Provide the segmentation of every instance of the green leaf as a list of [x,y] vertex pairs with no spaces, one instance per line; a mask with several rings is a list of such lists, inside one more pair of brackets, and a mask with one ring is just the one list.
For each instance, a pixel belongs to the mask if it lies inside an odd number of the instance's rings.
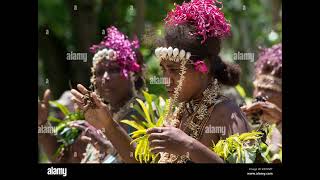
[[49,121],[57,123],[62,123],[63,121],[59,119],[52,116],[49,116],[48,119]]
[[65,127],[67,124],[63,122],[60,123],[60,124],[56,126],[56,131],[57,133],[60,132],[64,127],[65,129]]
[[68,127],[67,127],[63,128],[63,129],[60,133],[59,131],[59,135],[63,136],[61,135],[63,135],[70,130],[72,130]]
[[131,115],[131,119],[132,118],[137,121],[139,121],[139,120],[135,115]]
[[146,123],[148,122],[142,121],[141,122],[147,129],[151,128],[150,124]]
[[158,99],[159,101],[159,110],[160,108],[162,115],[165,109],[168,104],[168,101],[165,101],[160,95]]
[[149,147],[149,142],[147,138],[143,141],[146,141],[144,143],[143,150],[143,154],[142,154],[144,162],[147,163],[148,161],[147,162],[147,157],[149,153],[148,151]]
[[150,112],[152,122],[154,122],[155,118],[155,117],[152,105],[152,96],[148,93],[146,91],[142,91],[145,98],[147,102],[148,106],[149,114]]
[[242,133],[239,137],[239,138],[241,141],[245,141],[251,139],[256,139],[260,137],[259,135],[261,135],[264,133],[253,131],[252,132],[244,133]]
[[136,122],[135,121],[127,120],[122,120],[119,122],[126,124],[127,124],[133,127],[138,130],[145,130],[145,128]]
[[228,157],[229,153],[228,147],[228,143],[225,143],[223,149],[224,158]]
[[242,159],[241,156],[241,147],[239,146],[237,146],[237,162],[238,162]]
[[142,144],[143,140],[142,142],[143,138],[142,136],[137,142],[137,144],[134,155],[135,159],[139,161],[138,156],[139,154],[140,156],[140,151]]
[[146,118],[145,114],[142,112],[142,111],[140,107],[141,106],[139,106],[136,104],[135,103],[133,107],[145,120]]
[[65,145],[63,144],[61,144],[55,152],[54,155],[55,159],[59,154],[60,156],[60,153],[63,152],[61,151],[65,149]]
[[139,136],[147,134],[146,133],[146,129],[141,130],[135,131],[129,134],[132,135],[132,138],[135,138]]
[[142,163],[143,161],[144,152],[145,150],[146,141],[145,137],[147,136],[145,136],[141,139],[140,144],[141,142],[141,146],[139,150],[139,157],[138,155],[139,159],[139,162]]
[[139,142],[143,137],[144,136],[137,138],[130,142],[130,145],[134,143],[135,141],[137,143],[137,147]]
[[243,163],[254,163],[256,158],[256,152],[255,148],[251,148],[249,149],[245,149],[244,152],[245,162]]
[[54,106],[57,106],[66,117],[69,113],[70,113],[67,107],[55,101],[49,101],[50,104]]
[[245,98],[246,96],[246,94],[244,88],[239,84],[235,87],[236,89],[240,95],[241,97]]
[[148,111],[148,110],[143,102],[144,101],[139,100],[141,99],[136,99],[142,108],[146,118],[146,120],[149,124],[151,127],[155,127],[154,126],[151,120],[150,115]]
[[228,158],[224,159],[229,163],[237,163],[237,157],[236,153],[232,153],[229,157],[228,155]]
[[162,115],[158,120],[156,124],[156,127],[160,127],[164,125],[163,124],[164,120],[163,122],[164,117]]

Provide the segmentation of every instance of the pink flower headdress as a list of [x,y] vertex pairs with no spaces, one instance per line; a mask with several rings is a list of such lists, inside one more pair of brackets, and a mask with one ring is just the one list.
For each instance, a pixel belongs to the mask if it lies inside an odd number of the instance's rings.
[[227,22],[221,9],[216,6],[216,4],[223,4],[215,0],[191,0],[191,2],[185,3],[185,2],[181,5],[175,5],[175,9],[168,13],[167,17],[164,19],[167,26],[168,25],[174,25],[176,26],[180,24],[187,23],[191,24],[195,26],[197,31],[194,33],[203,37],[201,44],[205,42],[207,38],[211,37],[215,37],[221,39],[229,35],[230,33],[230,29],[231,25]]
[[132,41],[129,40],[127,36],[121,33],[116,27],[112,26],[107,29],[107,34],[102,41],[98,45],[94,45],[90,47],[90,52],[95,54],[93,58],[93,64],[97,63],[100,60],[104,58],[111,61],[115,61],[119,65],[121,73],[125,78],[128,78],[128,72],[137,72],[141,71],[141,67],[137,62],[137,58],[136,54],[134,50],[135,49],[139,48],[139,42],[137,38]]

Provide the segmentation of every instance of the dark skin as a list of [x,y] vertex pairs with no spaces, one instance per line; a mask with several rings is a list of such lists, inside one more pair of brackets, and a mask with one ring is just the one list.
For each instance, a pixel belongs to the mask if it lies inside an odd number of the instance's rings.
[[[70,150],[66,151],[65,152],[62,159],[56,159],[53,155],[58,147],[57,138],[48,134],[39,134],[39,143],[42,145],[45,152],[48,156],[51,162],[72,162],[79,163],[83,157],[86,147],[89,142],[93,144],[97,149],[105,150],[110,149],[111,145],[110,142],[105,139],[100,135],[96,133],[96,129],[104,128],[104,125],[94,119],[93,115],[86,113],[85,117],[88,122],[78,121],[70,125],[80,129],[84,131],[79,138],[71,146]],[[106,63],[109,61],[101,61],[97,64],[95,73],[96,83],[96,93],[100,95],[104,100],[108,100],[111,106],[112,113],[117,112],[121,106],[122,106],[126,103],[128,99],[132,97],[132,91],[131,84],[130,80],[125,78],[121,76],[119,67],[113,63]],[[49,100],[50,92],[48,89],[44,94],[44,99],[43,103],[40,103],[38,107],[38,125],[46,122],[48,116]],[[127,126],[121,124],[121,128],[127,129]],[[76,151],[77,157],[73,157]],[[124,87],[122,88],[115,88],[117,87]],[[77,100],[71,99],[75,102]]]
[[[132,89],[132,85],[129,78],[127,79],[121,75],[119,66],[114,62],[102,60],[102,61],[98,62],[96,66],[95,75],[95,80],[96,80],[95,84],[96,90],[95,94],[98,95],[99,99],[106,101],[111,105],[111,113],[116,113],[127,101],[131,99],[133,94]],[[100,122],[95,120],[95,115],[90,113],[85,113],[85,117],[88,122],[92,125],[98,129],[102,129],[105,127]],[[72,101],[77,104],[81,103],[76,98],[72,98]],[[126,125],[120,124],[123,128],[127,129]],[[71,90],[72,94],[74,90]]]
[[116,62],[112,62],[103,60],[96,65],[95,78],[96,76],[96,85],[95,83],[97,95],[98,94],[110,103],[112,108],[111,111],[113,112],[117,112],[121,106],[122,107],[132,96],[132,85],[129,79],[124,78],[120,73],[120,68]]
[[[268,97],[266,102],[258,102],[248,105],[241,107],[241,108],[246,115],[249,116],[256,112],[260,110],[264,111],[260,117],[262,121],[272,123],[278,124],[282,122],[282,93],[277,91],[272,90],[258,87],[255,87],[253,96],[255,97],[260,96]],[[275,153],[279,150],[279,145],[282,144],[282,136],[280,131],[276,128],[272,130],[271,142],[273,145],[271,149],[271,151]],[[258,76],[260,75],[255,75]]]
[[[169,152],[178,155],[182,155],[188,152],[190,157],[193,162],[202,163],[223,163],[223,160],[208,147],[212,147],[212,140],[216,143],[221,135],[209,133],[204,133],[203,137],[199,141],[189,136],[180,129],[173,127],[161,127],[159,128],[153,128],[148,130],[147,133],[150,134],[149,140],[151,144],[151,148],[154,153],[159,152]],[[135,146],[134,142],[130,145],[132,138],[121,128],[117,122],[113,120],[105,104],[93,93],[93,97],[97,106],[97,109],[88,109],[87,112],[95,115],[97,120],[104,124],[106,131],[106,136],[112,143],[117,150],[124,161],[128,163],[136,163],[137,161],[132,157],[131,152],[134,152]],[[240,133],[248,131],[246,121],[238,106],[237,106],[229,101],[220,104],[208,111],[212,111],[212,115],[209,120],[208,125],[210,124],[214,126],[218,125],[225,126],[227,130],[226,137],[234,133]],[[211,78],[209,74],[203,74],[196,72],[191,68],[188,68],[185,77],[181,94],[183,95],[178,98],[181,101],[195,99],[201,97],[202,92],[208,85],[210,77]],[[179,78],[179,71],[181,65],[163,62],[161,65],[164,71],[164,76],[170,78],[171,83],[168,87],[169,94],[173,95],[170,91],[175,87]],[[82,97],[88,90],[83,85],[78,85],[78,91],[73,89],[72,93],[77,100],[77,104],[82,108],[84,108],[81,101]],[[186,116],[181,119],[182,127],[185,122]]]
[[[181,130],[177,128],[171,127],[155,128],[148,131],[151,134],[149,139],[151,147],[154,147],[153,152],[158,152],[163,151],[172,153],[182,155],[188,152],[190,157],[193,162],[206,163],[221,163],[224,161],[207,147],[212,147],[212,142],[217,143],[220,138],[224,138],[237,132],[241,133],[247,131],[247,126],[245,118],[236,105],[230,101],[227,101],[210,108],[208,110],[212,115],[209,120],[207,126],[217,127],[216,126],[226,127],[226,134],[224,135],[212,133],[205,133],[199,141],[194,139],[186,134]],[[188,69],[185,75],[185,79],[181,93],[181,96],[177,99],[180,101],[188,101],[192,99],[198,99],[202,97],[202,93],[208,85],[211,75],[195,71],[192,67],[192,64],[187,64]],[[162,61],[160,65],[162,67],[165,77],[170,78],[170,82],[175,82],[168,87],[170,95],[170,90],[176,86],[179,79],[179,64],[171,61]],[[181,129],[184,129],[186,120],[188,116],[186,113],[181,120]],[[208,69],[210,69],[210,64],[207,63]],[[180,147],[179,144],[183,144]],[[175,70],[178,69],[178,72]],[[157,132],[161,131],[161,133]]]
[[[282,120],[282,94],[283,93],[272,90],[258,87],[255,87],[253,95],[254,97],[261,96],[268,97],[266,102],[257,102],[250,105],[244,106],[240,108],[245,112],[247,116],[251,116],[250,115],[260,110],[264,111],[261,117],[262,120],[267,122],[279,124]],[[260,75],[255,75],[258,76]]]

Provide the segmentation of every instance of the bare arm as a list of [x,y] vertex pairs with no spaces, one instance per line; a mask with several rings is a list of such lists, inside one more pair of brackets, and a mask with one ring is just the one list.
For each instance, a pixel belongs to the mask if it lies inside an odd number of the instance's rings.
[[[86,120],[88,116],[93,117],[99,123],[97,128],[101,128],[101,127],[105,128],[105,133],[106,137],[110,140],[114,147],[118,152],[124,162],[129,163],[137,163],[133,156],[133,153],[135,149],[135,145],[134,143],[130,145],[130,143],[132,140],[125,130],[121,127],[119,123],[113,120],[110,112],[107,107],[97,95],[93,91],[92,97],[96,106],[95,108],[91,108],[87,105],[84,105],[83,95],[88,93],[88,89],[81,85],[79,83],[77,87],[79,91],[72,89],[71,92],[73,96],[72,100],[77,104],[79,108],[85,111]],[[94,125],[96,124],[91,124]]]

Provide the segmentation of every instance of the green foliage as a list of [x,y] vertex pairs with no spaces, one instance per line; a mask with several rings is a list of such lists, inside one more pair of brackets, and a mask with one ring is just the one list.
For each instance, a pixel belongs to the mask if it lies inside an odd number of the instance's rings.
[[[154,50],[156,45],[155,40],[148,32],[149,28],[152,33],[159,35],[159,32],[163,32],[164,19],[166,15],[173,7],[173,1],[154,0],[150,1],[144,1],[143,7],[139,8],[139,1],[129,0],[109,1],[93,0],[94,12],[91,16],[97,16],[97,27],[93,26],[90,27],[96,29],[96,41],[90,43],[95,43],[102,38],[101,31],[111,24],[120,27],[118,28],[130,37],[137,33],[136,21],[140,14],[144,14],[143,21],[144,31],[139,34],[144,60],[147,65],[147,75],[146,79],[149,92],[163,97],[167,97],[164,85],[152,84],[148,83],[148,78],[161,75],[159,67],[153,55]],[[256,0],[256,1],[233,0],[231,1],[223,1],[223,12],[232,25],[232,36],[223,42],[221,55],[224,57],[233,57],[231,53],[239,51],[255,53],[255,61],[258,50],[258,46],[264,46],[268,47],[282,41],[282,22],[280,16],[281,12],[281,1]],[[59,0],[50,1],[38,0],[38,27],[46,26],[51,32],[55,34],[68,50],[79,51],[73,47],[89,46],[86,44],[79,45],[86,42],[78,42],[73,35],[74,28],[80,28],[86,25],[85,23],[74,25],[72,22],[72,8],[68,7],[67,1]],[[252,75],[253,63],[244,60],[242,63],[241,84],[246,91],[249,97],[252,93]],[[79,1],[74,4],[79,5],[78,12],[85,11],[86,2]],[[69,81],[66,79],[58,79],[56,80],[51,80],[50,84],[54,86],[55,81]],[[174,2],[180,5],[183,1],[179,0]],[[88,40],[92,37],[84,37]],[[52,53],[54,50],[47,49]],[[146,40],[152,43],[145,43]],[[44,79],[48,75],[44,74]],[[279,10],[275,8],[280,6]],[[143,13],[138,12],[143,10]],[[280,18],[275,18],[278,15]]]
[[244,88],[239,84],[236,86],[235,87],[236,90],[239,94],[244,100],[246,104],[250,104],[252,101],[252,97],[249,97]]
[[245,133],[239,135],[238,133],[233,135],[229,137],[224,140],[219,140],[217,144],[213,144],[212,150],[219,156],[224,159],[228,163],[254,163],[259,162],[270,163],[278,158],[282,162],[282,151],[281,147],[280,150],[277,154],[273,154],[270,152],[271,146],[266,143],[266,139],[269,139],[272,131],[273,126],[262,126],[258,131],[253,130],[253,131]]
[[75,142],[81,131],[79,129],[72,127],[69,126],[69,123],[76,120],[84,120],[85,118],[83,113],[78,111],[74,112],[70,112],[67,108],[67,107],[55,101],[49,101],[50,104],[59,108],[59,109],[64,115],[64,119],[62,120],[57,118],[53,116],[49,116],[48,119],[49,121],[54,123],[56,124],[55,129],[55,135],[61,144],[57,150],[55,154],[55,155],[59,155],[60,154],[69,146]]
[[238,92],[242,98],[246,98],[246,94],[244,88],[239,84],[235,87]]
[[141,163],[155,163],[159,154],[155,154],[151,153],[148,139],[149,135],[146,134],[147,129],[155,127],[159,127],[163,126],[164,116],[166,113],[166,109],[168,109],[169,101],[164,99],[160,96],[158,97],[143,91],[144,99],[145,97],[145,102],[139,99],[136,99],[139,105],[134,105],[134,109],[144,118],[143,120],[139,119],[135,116],[130,116],[135,120],[121,120],[121,122],[130,126],[137,130],[129,134],[133,139],[132,143],[136,143],[136,146],[134,154],[135,159]]

